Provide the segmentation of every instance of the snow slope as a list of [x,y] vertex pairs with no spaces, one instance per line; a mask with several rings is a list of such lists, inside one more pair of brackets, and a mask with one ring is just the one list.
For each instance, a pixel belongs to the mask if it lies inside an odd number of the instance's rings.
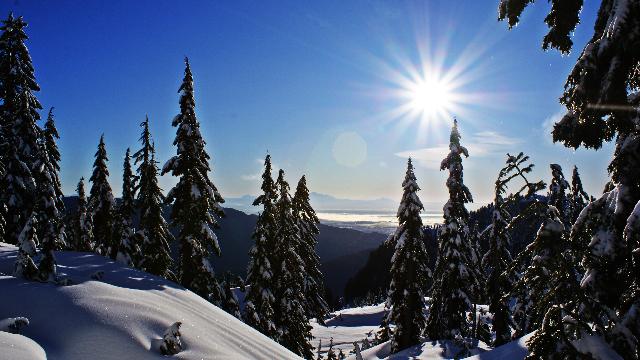
[[[119,265],[99,255],[77,252],[56,252],[59,274],[72,280],[73,285],[65,286],[27,281],[11,277],[17,250],[14,246],[0,243],[0,319],[21,316],[29,318],[30,324],[21,333],[36,343],[17,335],[0,332],[0,354],[17,354],[12,358],[20,359],[20,354],[31,353],[36,354],[43,349],[48,359],[80,360],[89,359],[144,359],[165,358],[157,351],[163,333],[174,322],[181,321],[182,342],[185,349],[172,358],[182,359],[298,359],[296,355],[189,291],[176,284],[155,276]],[[104,271],[101,282],[90,279],[96,271]],[[44,354],[26,358],[44,358]]]
[[22,360],[45,360],[46,356],[44,350],[36,343],[32,340],[24,336],[0,331],[0,353],[3,359]]

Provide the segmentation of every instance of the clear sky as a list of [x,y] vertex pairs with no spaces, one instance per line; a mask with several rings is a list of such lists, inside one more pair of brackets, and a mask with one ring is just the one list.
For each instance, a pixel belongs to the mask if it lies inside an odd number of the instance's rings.
[[[422,201],[439,202],[446,200],[445,173],[436,169],[445,153],[453,114],[459,119],[463,145],[468,145],[470,156],[465,162],[465,181],[479,203],[491,201],[494,182],[506,152],[529,154],[537,166],[536,177],[549,178],[549,162],[561,163],[568,178],[574,163],[579,167],[588,192],[601,192],[612,148],[610,144],[599,151],[567,149],[550,141],[550,123],[563,113],[558,101],[566,77],[591,33],[597,9],[588,1],[574,39],[575,47],[570,57],[540,50],[546,27],[543,21],[549,5],[541,1],[525,10],[522,23],[510,32],[497,18],[497,1],[462,0],[458,1],[170,1],[166,0],[56,1],[2,0],[0,14],[4,17],[11,11],[28,21],[29,46],[41,91],[37,95],[45,110],[54,105],[62,155],[63,192],[71,195],[80,176],[89,176],[100,133],[104,133],[110,158],[111,182],[117,197],[120,193],[122,160],[127,147],[138,149],[139,124],[148,113],[161,165],[174,153],[172,119],[178,111],[178,88],[183,76],[185,55],[190,57],[195,81],[197,112],[213,163],[213,179],[224,197],[258,193],[263,156],[269,151],[276,167],[284,168],[291,184],[306,173],[311,190],[346,198],[399,198],[407,155],[415,156]],[[415,84],[439,84],[426,92],[438,98],[439,110],[420,113],[415,105]],[[166,190],[176,181],[167,175],[160,182]]]

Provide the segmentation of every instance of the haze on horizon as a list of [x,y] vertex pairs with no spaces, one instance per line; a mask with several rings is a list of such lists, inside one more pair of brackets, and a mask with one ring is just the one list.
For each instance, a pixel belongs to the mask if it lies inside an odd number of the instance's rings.
[[[213,163],[213,177],[224,198],[258,193],[264,155],[271,153],[275,168],[284,168],[291,183],[306,173],[312,191],[350,199],[400,198],[406,160],[411,155],[417,162],[416,174],[425,203],[446,200],[445,174],[437,169],[446,151],[452,118],[458,117],[463,141],[471,156],[464,160],[465,180],[478,204],[492,201],[494,180],[507,152],[529,154],[537,167],[533,176],[550,179],[549,163],[559,163],[568,175],[574,164],[579,167],[587,192],[600,193],[606,181],[606,167],[613,148],[608,145],[599,151],[567,149],[551,142],[550,128],[564,110],[556,101],[578,53],[564,57],[553,51],[545,53],[538,50],[547,7],[534,6],[525,13],[526,21],[510,32],[497,19],[495,7],[477,2],[361,1],[298,5],[295,1],[282,2],[278,8],[261,2],[201,2],[177,9],[169,2],[119,0],[84,8],[73,1],[62,0],[54,2],[10,1],[0,3],[0,14],[14,13],[26,17],[29,48],[42,91],[37,95],[45,110],[54,105],[61,138],[59,143],[62,155],[61,172],[64,194],[73,195],[79,177],[88,177],[100,134],[105,133],[113,191],[119,197],[122,161],[126,147],[138,148],[139,124],[148,113],[161,165],[174,153],[172,119],[178,111],[178,87],[182,78],[184,55],[189,56],[195,77],[196,109]],[[576,49],[581,49],[592,30],[596,8],[586,3],[574,39]],[[168,190],[176,179],[167,175],[161,178],[161,187]]]

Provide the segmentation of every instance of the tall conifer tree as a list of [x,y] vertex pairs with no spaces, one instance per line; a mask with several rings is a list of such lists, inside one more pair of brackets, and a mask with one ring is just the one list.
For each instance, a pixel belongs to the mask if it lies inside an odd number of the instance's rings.
[[116,207],[111,187],[108,180],[109,174],[107,166],[108,159],[106,148],[104,141],[104,134],[100,139],[93,166],[93,173],[89,180],[92,182],[88,203],[93,222],[93,233],[95,244],[95,250],[100,254],[115,259],[119,243],[114,241],[114,230]]
[[171,172],[173,176],[179,177],[178,184],[167,194],[167,202],[173,204],[171,217],[173,226],[177,228],[180,253],[179,266],[179,280],[182,285],[214,303],[220,305],[224,296],[222,289],[217,281],[209,259],[211,252],[219,256],[221,252],[217,237],[213,230],[219,227],[217,217],[225,216],[220,204],[225,201],[207,175],[210,170],[209,162],[210,158],[205,149],[205,142],[200,132],[200,126],[196,117],[193,78],[188,60],[185,58],[185,75],[180,90],[180,112],[174,119],[172,125],[177,128],[174,144],[177,148],[177,155],[166,162],[161,173]]
[[450,151],[447,157],[441,162],[441,170],[449,170],[449,177],[446,183],[449,190],[449,199],[444,208],[444,223],[440,229],[439,240],[438,259],[436,263],[430,310],[426,330],[428,337],[432,339],[453,339],[470,335],[472,326],[467,317],[467,312],[471,311],[474,298],[481,287],[479,270],[474,267],[472,244],[469,237],[469,213],[465,207],[466,203],[472,202],[472,197],[470,192],[463,182],[463,176],[462,155],[468,157],[468,150],[460,144],[460,134],[455,119],[450,138]]
[[77,186],[78,202],[78,207],[73,222],[73,248],[77,251],[92,251],[95,247],[93,233],[93,224],[91,212],[89,210],[88,205],[88,201],[85,194],[84,182],[84,178],[81,178]]
[[137,205],[140,215],[139,228],[135,238],[142,238],[138,241],[143,255],[139,267],[148,272],[172,280],[176,280],[175,275],[172,270],[174,260],[171,258],[169,245],[174,239],[163,216],[163,203],[165,199],[157,180],[158,170],[157,163],[155,159],[155,149],[149,129],[149,121],[148,117],[141,123],[142,131],[140,139],[142,146],[134,155],[134,163],[139,164],[137,170],[139,181],[135,189],[137,193]]
[[402,185],[404,191],[397,215],[399,224],[394,234],[391,235],[387,241],[393,244],[395,248],[391,263],[391,281],[386,306],[389,310],[387,317],[387,323],[395,323],[395,329],[392,337],[391,350],[394,353],[411,346],[420,343],[420,338],[425,326],[426,319],[424,314],[426,289],[431,273],[427,266],[428,256],[424,242],[422,224],[420,213],[424,208],[417,194],[420,189],[417,184],[411,160],[409,158],[405,178]]
[[135,209],[135,200],[136,178],[132,170],[130,158],[130,149],[127,148],[124,161],[123,170],[123,179],[122,196],[118,211],[119,218],[116,228],[115,236],[118,243],[118,249],[116,257],[117,261],[127,266],[134,267],[139,265],[141,255],[141,251],[136,238],[133,226],[133,217]]
[[491,218],[492,222],[483,232],[481,236],[486,236],[488,240],[488,249],[482,260],[482,266],[487,277],[486,288],[489,299],[489,310],[493,315],[492,325],[495,333],[494,346],[499,346],[511,340],[510,320],[508,305],[503,301],[502,296],[509,286],[502,274],[508,268],[512,258],[508,248],[510,240],[507,228],[510,217],[504,197],[508,181],[513,178],[511,171],[513,170],[515,157],[508,156],[506,166],[500,172],[495,184],[495,193]]
[[583,187],[581,179],[578,170],[577,166],[574,166],[572,175],[570,199],[570,211],[571,215],[570,224],[574,224],[580,213],[584,208],[592,199],[586,192]]
[[6,215],[5,242],[16,244],[35,207],[37,186],[34,175],[39,157],[39,142],[40,130],[36,123],[40,118],[38,110],[42,108],[34,93],[41,90],[35,79],[33,65],[25,42],[28,38],[24,30],[27,25],[21,17],[15,18],[11,13],[6,20],[2,21],[0,40],[0,98],[2,102],[0,106],[0,125],[2,129],[5,145],[3,150],[5,171],[0,186],[0,200],[6,207]]
[[309,189],[307,188],[306,177],[303,175],[299,181],[292,201],[293,211],[296,218],[300,239],[300,248],[298,252],[302,259],[304,264],[305,279],[304,283],[305,305],[306,314],[308,318],[316,318],[320,325],[324,323],[324,318],[328,313],[328,306],[323,297],[324,289],[324,280],[323,275],[320,269],[320,259],[316,251],[319,220],[315,212],[310,203]]
[[284,177],[284,171],[280,169],[276,184],[279,193],[276,208],[276,220],[278,224],[278,229],[276,235],[277,242],[274,250],[278,253],[278,261],[275,271],[275,295],[276,301],[275,316],[278,335],[278,342],[288,349],[301,356],[308,359],[313,357],[313,348],[309,342],[312,338],[310,325],[305,313],[304,284],[305,279],[304,270],[304,263],[298,252],[300,245],[300,239],[295,217],[292,210],[292,202],[289,192],[289,186]]
[[38,232],[41,244],[42,258],[39,265],[40,277],[42,281],[56,281],[56,262],[53,251],[63,248],[66,243],[66,232],[64,227],[63,216],[65,209],[59,176],[59,170],[60,154],[56,145],[56,141],[59,137],[53,118],[53,108],[51,108],[41,134],[39,156],[35,177],[38,184],[36,208],[38,212]]
[[261,187],[263,193],[254,200],[253,206],[262,206],[262,210],[258,216],[255,230],[252,236],[255,242],[249,253],[250,258],[248,266],[246,283],[250,285],[245,300],[245,321],[251,326],[272,339],[277,340],[277,331],[274,317],[275,305],[275,288],[274,267],[278,265],[275,249],[277,228],[275,203],[277,199],[277,189],[272,177],[271,157],[267,154],[264,164],[265,168],[262,177],[263,181]]
[[552,179],[549,186],[548,203],[556,208],[560,214],[560,218],[565,225],[570,221],[571,213],[569,200],[567,196],[567,191],[569,190],[570,186],[568,182],[565,178],[560,165],[556,164],[550,164],[550,168],[552,173]]

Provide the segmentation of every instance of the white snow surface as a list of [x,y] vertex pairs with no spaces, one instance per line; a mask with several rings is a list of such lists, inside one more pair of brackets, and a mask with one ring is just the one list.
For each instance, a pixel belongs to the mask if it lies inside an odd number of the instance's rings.
[[[122,266],[100,255],[80,252],[56,252],[59,275],[70,279],[74,284],[65,286],[28,281],[11,276],[17,254],[16,246],[0,244],[0,319],[23,316],[29,319],[30,325],[22,330],[22,336],[0,332],[0,359],[9,354],[11,359],[62,359],[66,360],[105,359],[162,359],[159,349],[164,331],[176,321],[182,322],[181,337],[184,350],[171,358],[178,359],[298,359],[297,356],[207,301],[176,284],[156,276]],[[101,281],[92,280],[90,275],[102,270],[105,274]]]
[[0,331],[0,353],[3,359],[22,360],[46,360],[47,358],[44,350],[34,341],[24,336]]

